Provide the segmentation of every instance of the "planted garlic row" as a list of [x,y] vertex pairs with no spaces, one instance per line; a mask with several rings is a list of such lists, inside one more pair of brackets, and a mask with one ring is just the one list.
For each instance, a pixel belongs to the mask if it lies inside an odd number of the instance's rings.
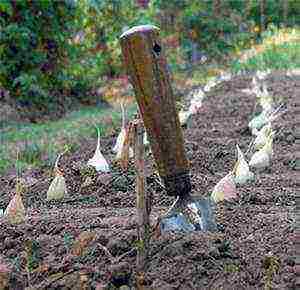
[[[270,166],[273,153],[273,149],[272,146],[275,133],[272,130],[271,122],[283,114],[286,111],[281,111],[282,105],[275,109],[273,109],[274,104],[273,99],[269,94],[265,84],[264,83],[261,89],[255,77],[253,80],[253,88],[252,90],[256,95],[263,110],[262,110],[261,114],[252,119],[249,123],[249,127],[254,135],[256,136],[253,142],[253,147],[256,151],[251,158],[248,165],[243,154],[238,145],[237,146],[238,159],[232,172],[230,172],[217,183],[214,188],[211,195],[212,200],[217,202],[237,197],[237,192],[236,185],[242,185],[254,179],[254,174],[250,171],[250,167],[257,169],[264,169]],[[268,70],[267,72],[257,72],[258,79],[263,80],[269,74]]]
[[280,105],[279,107],[270,111],[262,111],[259,115],[255,117],[250,121],[248,125],[251,130],[252,134],[257,136],[258,133],[261,128],[265,125],[274,121],[280,116],[287,111],[283,110],[281,110],[283,106],[284,105]]

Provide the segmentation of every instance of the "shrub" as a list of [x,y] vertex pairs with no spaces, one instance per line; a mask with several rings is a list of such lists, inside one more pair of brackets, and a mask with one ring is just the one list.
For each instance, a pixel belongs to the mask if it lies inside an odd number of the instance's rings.
[[10,96],[17,106],[25,110],[29,107],[33,106],[40,110],[46,107],[50,103],[55,103],[61,95],[64,89],[64,84],[62,76],[76,47],[68,42],[74,34],[77,9],[76,11],[75,1],[70,0],[52,1],[48,0],[38,1],[25,1],[2,0],[0,4],[0,21],[1,25],[0,36],[0,55],[1,59],[0,68],[0,86],[4,88],[10,92]]

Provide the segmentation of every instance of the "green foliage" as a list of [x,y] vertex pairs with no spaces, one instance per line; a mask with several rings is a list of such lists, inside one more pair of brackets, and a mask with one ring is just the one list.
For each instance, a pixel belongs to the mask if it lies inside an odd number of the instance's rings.
[[0,38],[0,55],[1,59],[0,68],[0,85],[5,89],[9,91],[11,96],[21,108],[32,106],[42,109],[48,103],[56,103],[64,89],[64,84],[61,79],[61,74],[63,74],[74,51],[75,47],[68,42],[74,33],[77,9],[76,11],[75,1],[68,0],[60,1],[15,1],[7,0],[1,1],[0,10],[0,21],[1,25]]
[[290,43],[284,43],[279,45],[275,45],[267,47],[262,53],[257,54],[249,59],[245,62],[241,62],[240,60],[235,60],[232,62],[231,67],[234,72],[243,71],[252,71],[272,69],[273,70],[280,70],[293,69],[300,68],[300,61],[298,56],[300,55],[300,43],[295,41]]
[[[101,129],[102,136],[109,133],[112,125],[105,124],[105,120],[108,116],[112,117],[113,125],[117,124],[119,129],[121,122],[121,116],[120,112],[109,109],[89,108],[85,108],[70,114],[63,119],[40,124],[15,124],[15,126],[11,126],[10,130],[6,132],[1,132],[0,153],[0,173],[4,172],[9,168],[14,167],[16,158],[16,148],[18,148],[20,143],[25,145],[21,145],[17,166],[19,168],[19,175],[30,165],[38,166],[42,165],[47,167],[52,168],[57,157],[57,154],[63,152],[67,147],[69,152],[73,152],[78,149],[79,143],[82,139],[89,137],[95,137],[95,130],[94,123]],[[133,105],[127,108],[129,119],[136,113],[136,106]]]
[[[221,57],[234,50],[248,47],[250,42],[264,35],[259,30],[260,18],[260,0],[251,0],[247,16],[245,12],[247,1],[241,0],[220,1],[222,6],[217,16],[214,10],[214,0],[174,0],[170,1],[158,0],[63,0],[57,1],[45,0],[41,1],[25,0],[0,0],[0,87],[10,92],[11,101],[24,114],[30,114],[32,121],[36,121],[38,115],[32,114],[32,110],[45,114],[48,110],[57,111],[60,107],[89,100],[98,96],[96,90],[104,84],[107,77],[114,77],[124,73],[119,42],[119,37],[124,30],[134,25],[143,24],[156,24],[161,28],[163,38],[173,37],[172,50],[166,42],[167,53],[171,68],[176,70],[187,67],[195,51],[194,44],[198,45],[197,50],[212,58]],[[266,25],[272,23],[277,27],[283,23],[283,1],[273,0],[266,0],[266,7],[264,13]],[[288,0],[287,26],[299,23],[300,0]]]
[[34,142],[26,142],[25,145],[24,149],[21,151],[20,150],[19,158],[20,162],[23,162],[29,164],[39,164],[42,156],[42,151],[41,147],[38,143]]

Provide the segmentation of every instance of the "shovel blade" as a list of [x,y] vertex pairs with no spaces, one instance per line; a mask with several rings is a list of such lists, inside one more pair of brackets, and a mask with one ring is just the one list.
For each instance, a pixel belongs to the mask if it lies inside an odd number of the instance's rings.
[[162,233],[170,231],[190,233],[189,232],[201,231],[204,232],[208,231],[213,232],[217,231],[217,226],[215,222],[215,203],[209,198],[194,198],[184,205],[190,210],[193,210],[194,214],[199,215],[193,221],[187,216],[186,211],[179,208],[174,209],[168,216],[163,218],[160,222],[160,229]]

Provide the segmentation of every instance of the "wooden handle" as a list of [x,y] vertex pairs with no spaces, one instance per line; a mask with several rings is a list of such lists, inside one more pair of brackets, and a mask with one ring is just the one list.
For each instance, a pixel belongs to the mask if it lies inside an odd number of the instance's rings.
[[151,148],[160,175],[164,182],[169,195],[184,195],[190,192],[191,188],[188,161],[185,154],[183,136],[176,107],[166,62],[162,45],[159,36],[159,30],[157,27],[148,25],[134,27],[122,34],[120,38],[124,62],[126,68],[131,82],[133,86],[141,117],[148,135]]

